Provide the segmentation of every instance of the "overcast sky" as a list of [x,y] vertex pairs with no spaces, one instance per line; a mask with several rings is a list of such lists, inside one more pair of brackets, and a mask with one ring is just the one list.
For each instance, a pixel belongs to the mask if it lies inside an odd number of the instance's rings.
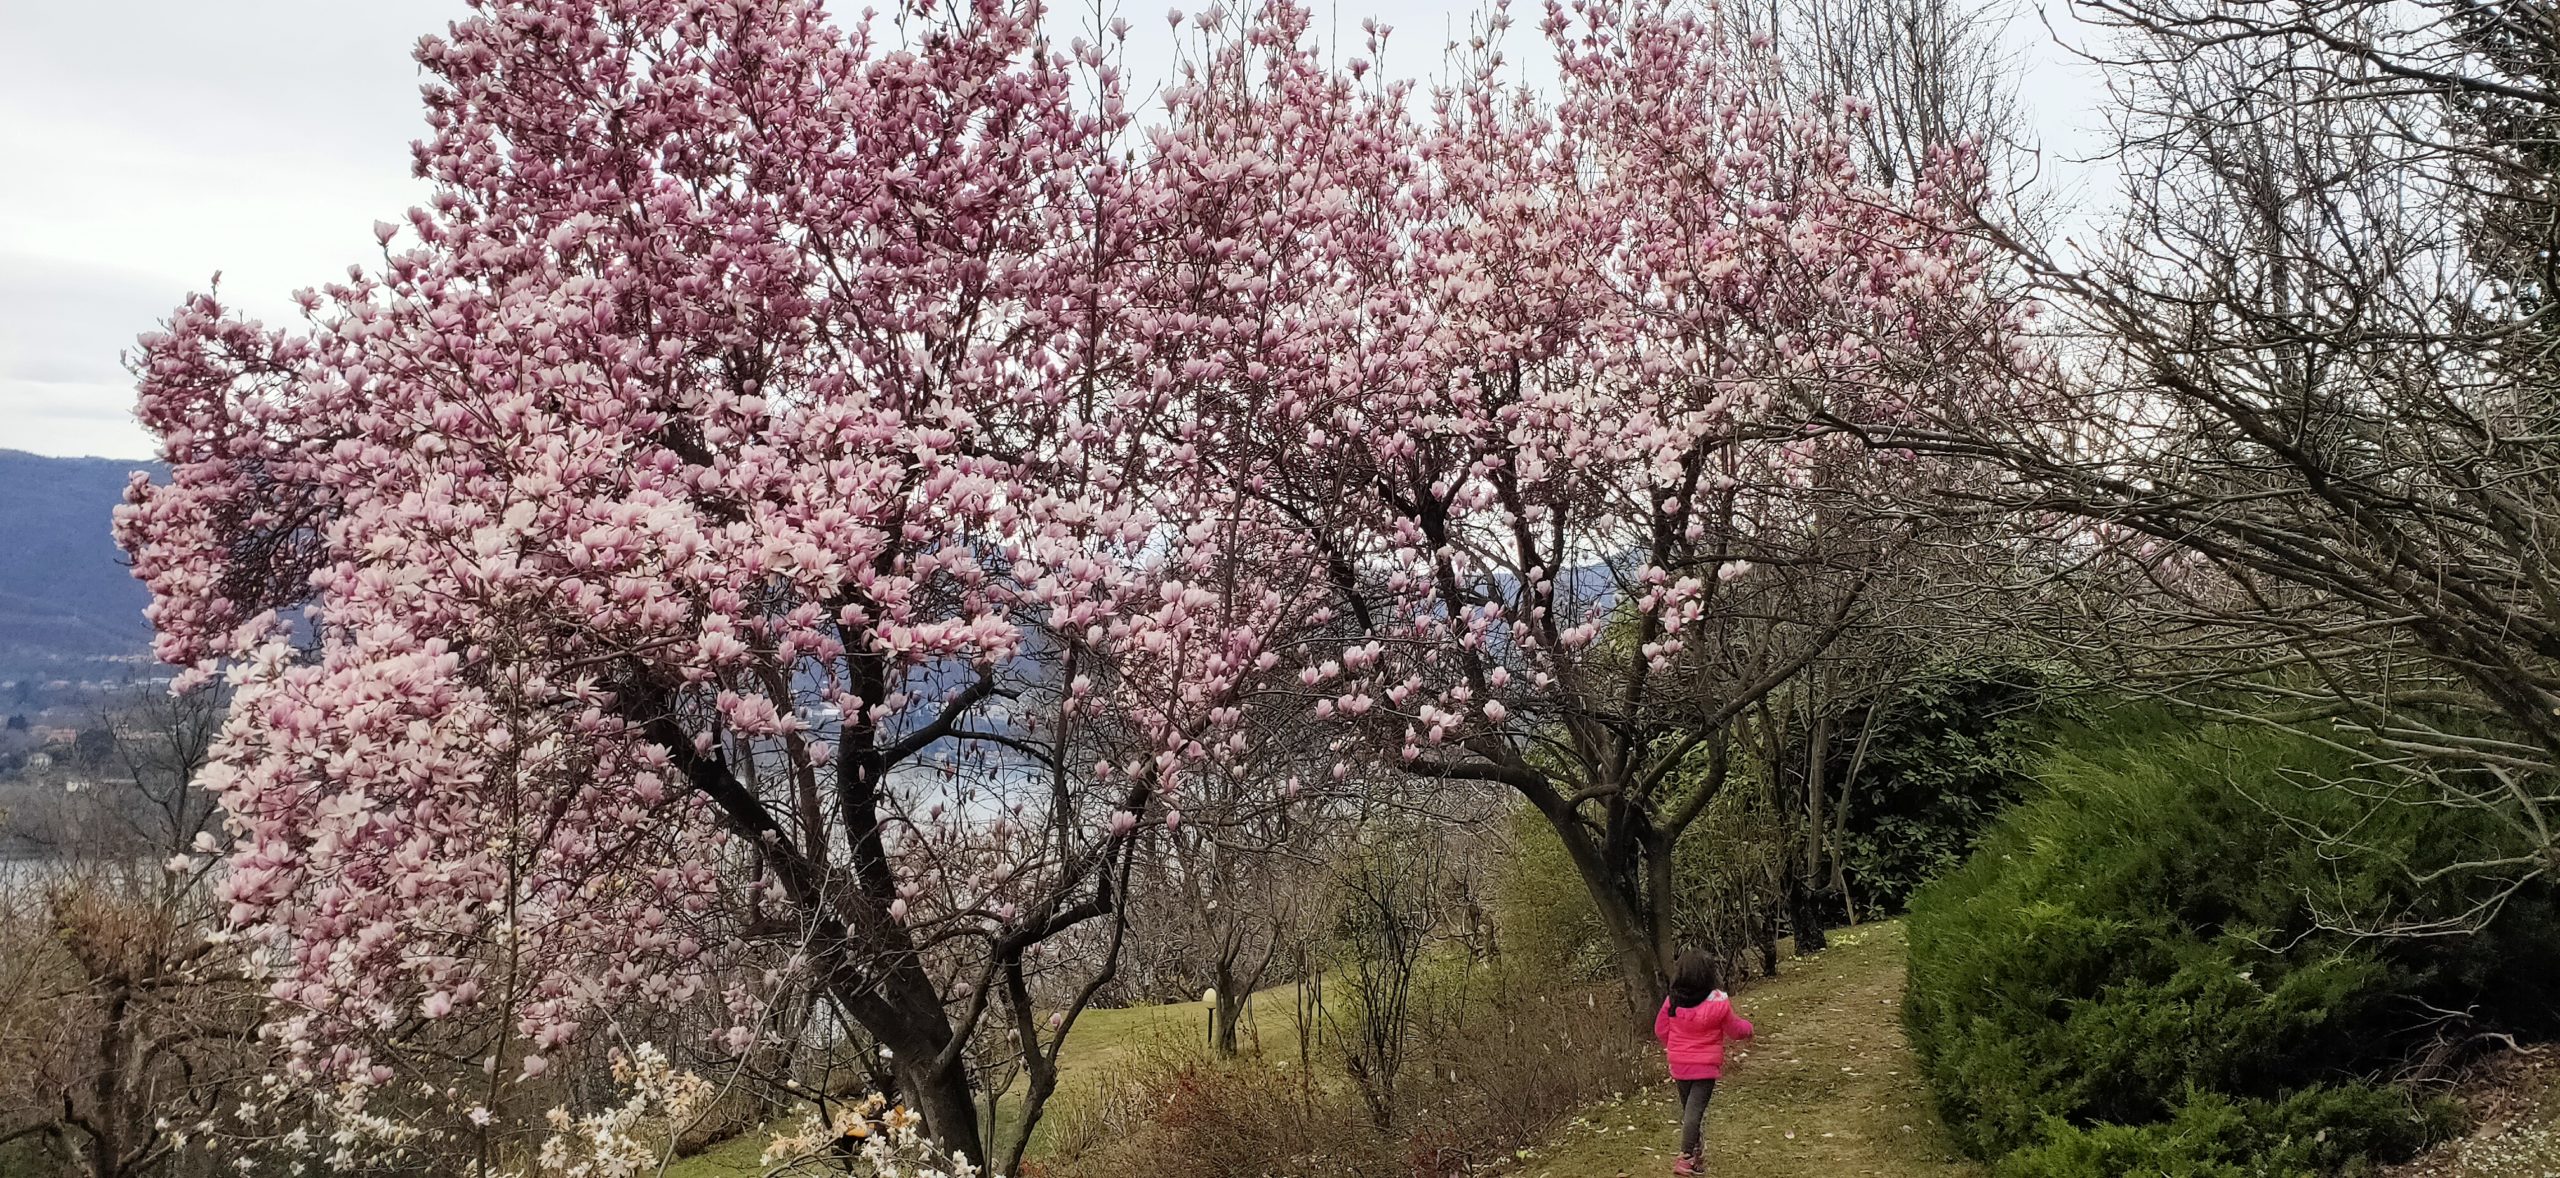
[[[130,419],[130,386],[118,355],[180,299],[219,272],[226,301],[276,322],[289,319],[287,296],[375,255],[369,227],[423,201],[426,189],[408,175],[408,144],[422,132],[411,46],[464,11],[459,0],[0,0],[0,329],[0,447],[58,455],[149,456],[153,443]],[[2050,146],[2067,152],[2085,140],[2095,86],[2078,65],[2047,45],[2031,14],[2021,24],[2027,107]],[[1360,16],[1375,12],[1399,29],[1390,69],[1427,74],[1448,31],[1464,27],[1478,0],[1342,0],[1339,25],[1355,38]],[[1165,27],[1158,7],[1130,5],[1131,20],[1161,43]],[[1514,57],[1537,53],[1533,29],[1524,24],[1508,40]]]

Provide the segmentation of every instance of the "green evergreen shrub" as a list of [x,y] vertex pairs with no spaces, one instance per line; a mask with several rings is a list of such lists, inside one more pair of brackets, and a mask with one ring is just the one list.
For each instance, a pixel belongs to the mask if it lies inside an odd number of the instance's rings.
[[[2067,738],[2041,763],[2041,793],[1997,821],[1971,861],[1914,897],[1906,1023],[1949,1127],[1962,1146],[2008,1175],[2328,1173],[2359,1157],[2403,1154],[2442,1130],[2442,1111],[2377,1084],[2435,1032],[2437,1011],[2467,1009],[2480,1024],[2549,1032],[2560,965],[2560,927],[2547,889],[2518,893],[2485,935],[2374,939],[2339,930],[2340,923],[2453,916],[2478,899],[2481,882],[2456,876],[2422,884],[2410,867],[2499,846],[2500,830],[2477,813],[2385,804],[2318,784],[2354,778],[2355,758],[2321,743],[2255,727],[2185,727],[2157,711],[2132,710]],[[2314,837],[2312,831],[2354,832],[2351,841]]]
[[2005,1156],[1995,1168],[1994,1178],[2087,1178],[2094,1175],[2143,1175],[2149,1178],[2289,1178],[2350,1172],[2369,1167],[2371,1158],[2405,1156],[2452,1131],[2451,1106],[2443,1101],[2416,1103],[2404,1092],[2360,1084],[2311,1087],[2281,1101],[2236,1098],[2201,1089],[2185,1093],[2170,1120],[2137,1125],[2103,1123],[2088,1127],[2062,1123],[2048,1124],[2041,1143]]

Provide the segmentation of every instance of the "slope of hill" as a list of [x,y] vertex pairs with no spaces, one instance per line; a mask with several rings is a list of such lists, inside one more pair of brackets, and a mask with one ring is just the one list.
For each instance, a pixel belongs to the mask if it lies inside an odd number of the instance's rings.
[[148,594],[131,576],[111,538],[110,522],[131,471],[147,464],[108,459],[56,458],[0,449],[0,679],[28,675],[75,678],[96,674],[89,667],[146,652],[152,634],[142,615]]

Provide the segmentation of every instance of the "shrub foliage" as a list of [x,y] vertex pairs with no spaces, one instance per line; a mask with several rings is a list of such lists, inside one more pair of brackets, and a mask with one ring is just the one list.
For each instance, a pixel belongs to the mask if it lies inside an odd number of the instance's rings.
[[2001,1177],[2119,1173],[2238,1175],[2325,1173],[2412,1151],[2447,1128],[2445,1108],[2387,1084],[2440,1046],[2494,1027],[2547,1031],[2560,964],[2551,896],[2519,891],[2480,932],[2425,937],[2368,935],[2381,922],[2417,923],[2460,915],[2496,882],[2457,875],[2423,880],[2404,865],[2439,861],[2448,846],[2495,849],[2502,833],[2459,812],[2377,803],[2372,790],[2337,787],[2356,778],[2354,757],[2336,748],[2254,727],[2181,727],[2160,713],[2134,711],[2066,737],[2041,765],[2043,791],[1996,822],[1973,859],[1914,898],[1906,1021],[1948,1125],[1968,1152],[1997,1161]]
[[2034,668],[2014,665],[1938,667],[1893,687],[1840,727],[1851,733],[1867,722],[1875,725],[1865,761],[1851,777],[1856,740],[1834,737],[1828,776],[1852,790],[1844,848],[1846,874],[1861,912],[1900,912],[1918,887],[1962,864],[1992,820],[2026,793],[2034,761],[2071,701]]

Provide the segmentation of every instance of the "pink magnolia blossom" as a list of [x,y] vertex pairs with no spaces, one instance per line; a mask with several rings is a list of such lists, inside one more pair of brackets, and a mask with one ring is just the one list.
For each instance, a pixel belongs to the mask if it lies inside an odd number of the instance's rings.
[[[1334,777],[1368,766],[1514,785],[1562,831],[1648,829],[1674,840],[1695,809],[1655,808],[1681,759],[1713,735],[1723,708],[1788,663],[1749,643],[1755,620],[1789,609],[1798,549],[1825,542],[1819,505],[1844,482],[1883,486],[1939,473],[1869,451],[1854,428],[1912,425],[2008,407],[2025,308],[1990,288],[1984,249],[1958,230],[1981,195],[1983,168],[1969,144],[1945,145],[1916,179],[1891,185],[1862,174],[1851,146],[1859,112],[1818,102],[1791,105],[1768,48],[1736,45],[1711,13],[1653,0],[1552,0],[1539,25],[1562,73],[1552,100],[1502,83],[1496,48],[1506,10],[1457,52],[1448,83],[1422,98],[1360,70],[1347,78],[1280,53],[1210,58],[1165,98],[1173,145],[1156,160],[1190,201],[1152,300],[1190,299],[1148,354],[1155,389],[1205,424],[1175,456],[1248,490],[1234,532],[1262,567],[1312,566],[1289,612],[1305,625],[1273,640],[1308,711],[1355,734]],[[1621,954],[1638,989],[1649,986],[1661,946],[1626,945]],[[1615,910],[1629,929],[1655,927],[1644,910]]]
[[415,1058],[382,1042],[414,1012],[477,1021],[551,1052],[620,1002],[681,1003],[750,952],[746,914],[778,907],[806,925],[800,975],[837,988],[938,1138],[983,1159],[962,1050],[1041,943],[1120,904],[1115,867],[1179,831],[1188,781],[1255,756],[1247,703],[1283,697],[1360,735],[1337,759],[1521,780],[1517,725],[1584,714],[1593,670],[1628,653],[1668,681],[1710,658],[1736,546],[1776,527],[1847,442],[1770,423],[1921,413],[1966,394],[1958,356],[2005,330],[1972,248],[1937,224],[1981,183],[1961,150],[1906,191],[1860,178],[1834,111],[1785,108],[1701,18],[1650,2],[1549,7],[1543,25],[1564,79],[1552,105],[1498,85],[1489,45],[1461,49],[1454,82],[1425,96],[1371,69],[1389,34],[1365,24],[1364,58],[1332,68],[1294,3],[1201,13],[1154,125],[1135,126],[1113,48],[1048,43],[1029,3],[900,1],[891,20],[836,27],[816,2],[476,0],[471,17],[420,45],[429,129],[415,156],[431,198],[376,234],[382,262],[304,294],[301,325],[270,329],[195,295],[141,343],[139,418],[161,438],[170,481],[134,484],[116,530],[151,590],[161,658],[238,684],[234,716],[207,774],[235,836],[221,892],[230,918],[271,950],[279,1029],[298,1072],[355,1078]]
[[[162,440],[170,481],[134,484],[117,532],[151,590],[162,658],[237,681],[237,711],[207,777],[238,837],[221,892],[231,919],[273,949],[278,1025],[297,1072],[368,1075],[406,1011],[482,1021],[553,1048],[613,1003],[683,1001],[738,954],[748,895],[808,922],[816,977],[836,979],[936,1133],[977,1153],[966,1074],[954,1064],[1006,962],[1118,902],[1108,862],[1137,852],[1127,825],[1201,758],[1235,755],[1233,695],[1259,669],[1282,595],[1221,561],[1217,487],[1180,452],[1177,405],[1152,396],[1134,358],[1185,321],[1093,276],[1123,270],[1165,182],[1133,166],[1117,63],[1047,44],[1028,3],[899,4],[898,20],[837,28],[813,0],[731,6],[672,1],[476,0],[471,16],[420,45],[429,128],[416,157],[432,199],[375,233],[383,261],[303,295],[304,323],[270,329],[197,295],[141,343],[139,416]],[[1098,741],[1125,746],[1134,773],[1031,780],[1022,757],[1057,762]],[[1027,820],[998,832],[984,818],[1010,805]]]

